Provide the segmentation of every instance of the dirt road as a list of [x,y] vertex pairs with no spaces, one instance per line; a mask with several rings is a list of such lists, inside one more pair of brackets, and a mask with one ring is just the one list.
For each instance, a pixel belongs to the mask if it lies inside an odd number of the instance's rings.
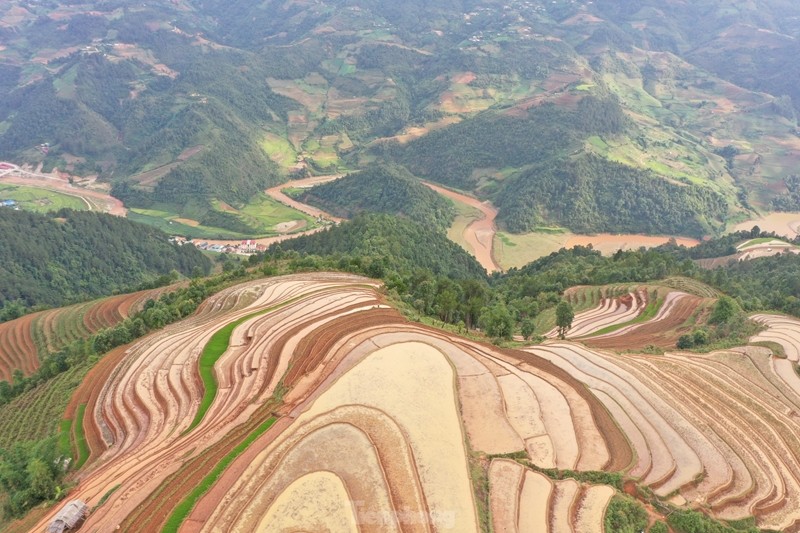
[[336,222],[343,221],[341,219],[314,207],[295,200],[282,192],[282,190],[289,187],[305,189],[342,178],[344,175],[329,175],[325,176],[317,176],[309,178],[287,182],[265,190],[270,197],[287,206],[295,209],[313,217],[320,217],[332,220]]
[[[282,204],[295,209],[313,217],[327,219],[338,223],[344,220],[307,204],[302,203],[286,195],[282,190],[290,187],[305,189],[341,178],[344,175],[328,175],[326,176],[318,176],[292,181],[275,186],[265,191],[267,195]],[[278,236],[250,239],[254,243],[267,246],[298,237],[315,233],[323,230],[327,226],[323,226],[307,230]],[[196,238],[196,242],[206,242],[211,245],[230,245],[234,246],[242,242],[242,239],[227,240],[221,239],[204,239]]]
[[784,212],[775,212],[756,219],[745,221],[734,226],[734,231],[750,231],[752,227],[757,225],[763,231],[773,231],[777,234],[792,239],[800,235],[800,213]]
[[10,184],[52,190],[60,193],[79,198],[85,202],[89,210],[106,212],[118,216],[126,216],[127,210],[121,201],[103,192],[73,186],[67,179],[57,174],[47,174],[28,171],[16,165],[4,162],[2,167],[8,167],[0,170],[0,182]]
[[493,248],[494,237],[496,232],[495,219],[497,215],[497,209],[488,202],[482,202],[478,199],[426,182],[422,182],[436,192],[451,199],[461,202],[477,209],[483,214],[482,218],[476,220],[464,229],[464,238],[466,242],[472,249],[473,254],[481,265],[490,273],[503,270],[494,259]]

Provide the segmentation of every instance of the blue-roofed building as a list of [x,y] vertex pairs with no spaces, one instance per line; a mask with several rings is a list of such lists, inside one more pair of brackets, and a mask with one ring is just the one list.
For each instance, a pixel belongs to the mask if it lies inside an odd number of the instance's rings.
[[7,199],[5,200],[0,200],[0,206],[5,207],[14,207],[18,204],[15,200]]

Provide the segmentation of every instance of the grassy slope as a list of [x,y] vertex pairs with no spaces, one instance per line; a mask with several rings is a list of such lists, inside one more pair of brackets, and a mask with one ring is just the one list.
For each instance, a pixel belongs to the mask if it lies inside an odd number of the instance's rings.
[[305,223],[304,230],[315,226],[314,219],[301,212],[283,205],[260,192],[240,209],[235,210],[236,216],[255,231],[248,234],[221,228],[202,225],[190,225],[179,221],[183,218],[176,212],[170,211],[168,206],[151,209],[134,208],[130,210],[128,216],[132,220],[154,226],[169,234],[177,234],[202,239],[237,239],[278,235],[275,226],[280,223],[298,221]]
[[9,199],[17,201],[19,207],[26,210],[43,213],[44,212],[57,211],[63,208],[68,208],[78,210],[88,210],[89,208],[85,202],[80,198],[45,189],[5,184],[0,184],[0,200],[4,200]]
[[270,418],[259,426],[219,462],[214,468],[195,488],[173,511],[163,529],[161,533],[177,533],[181,525],[199,499],[209,490],[226,468],[258,438],[268,430],[276,420],[275,418]]
[[90,450],[87,443],[83,425],[85,414],[86,404],[82,404],[78,407],[73,425],[73,436],[77,453],[76,457],[75,468],[80,469],[88,459],[90,454]]
[[314,219],[306,214],[284,205],[269,197],[264,194],[259,194],[246,205],[239,210],[242,219],[249,225],[257,229],[261,232],[270,233],[274,233],[274,226],[282,222],[295,221],[302,221],[307,224],[307,228],[314,225]]
[[199,360],[199,369],[200,375],[204,388],[204,394],[202,398],[196,414],[192,422],[187,429],[185,433],[190,432],[200,423],[213,402],[218,389],[218,384],[214,374],[213,367],[217,360],[222,356],[229,346],[230,338],[233,331],[236,327],[248,319],[261,313],[255,313],[241,318],[225,326],[214,334],[204,348]]
[[498,232],[494,242],[494,251],[496,259],[504,269],[519,268],[535,260],[557,251],[564,246],[573,234],[569,231],[559,232],[538,232],[523,234],[514,234]]

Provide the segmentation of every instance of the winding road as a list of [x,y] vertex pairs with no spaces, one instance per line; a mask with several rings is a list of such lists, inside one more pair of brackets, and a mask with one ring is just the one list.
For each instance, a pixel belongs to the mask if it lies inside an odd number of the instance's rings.
[[470,224],[465,228],[463,236],[465,241],[470,247],[472,253],[483,267],[489,272],[498,272],[503,270],[494,259],[493,246],[496,229],[495,221],[498,211],[489,201],[482,202],[477,199],[428,182],[423,182],[423,184],[445,197],[463,203],[480,211],[483,216]]
[[282,204],[295,209],[313,217],[320,217],[329,219],[335,222],[339,222],[343,220],[310,205],[302,203],[294,199],[282,192],[286,188],[296,188],[307,189],[314,186],[334,181],[344,176],[342,175],[328,175],[324,176],[318,176],[292,181],[275,186],[265,191],[267,195]]
[[[489,273],[503,270],[493,258],[493,243],[496,232],[495,219],[498,211],[488,202],[482,202],[477,199],[425,181],[421,183],[443,196],[465,204],[478,210],[483,215],[471,223],[465,228],[463,236],[465,241],[469,248],[468,250]],[[344,175],[319,176],[287,182],[265,190],[266,194],[282,204],[314,217],[319,217],[337,222],[344,220],[317,208],[293,199],[281,191],[287,188],[307,188],[339,179]],[[267,245],[320,231],[322,227],[306,231],[273,237],[254,239],[255,243]],[[211,244],[237,244],[240,240],[231,241],[223,240],[203,240]]]
[[[463,238],[469,249],[468,250],[489,273],[503,270],[493,256],[493,243],[496,232],[495,218],[498,210],[488,202],[482,202],[477,199],[428,182],[421,182],[439,194],[477,209],[483,215],[471,223],[464,229]],[[127,210],[121,201],[107,194],[83,188],[75,187],[59,176],[32,172],[10,163],[3,163],[4,168],[0,166],[0,179],[6,183],[49,189],[81,198],[91,210],[100,210],[119,216],[126,216]],[[282,204],[316,218],[323,218],[337,223],[344,220],[317,208],[294,199],[282,192],[287,187],[306,189],[318,185],[340,179],[343,174],[318,176],[288,182],[270,188],[265,191],[267,195]],[[290,234],[252,240],[259,244],[269,245],[289,239],[317,232],[324,228],[318,228]],[[203,239],[211,244],[238,244],[242,240]]]

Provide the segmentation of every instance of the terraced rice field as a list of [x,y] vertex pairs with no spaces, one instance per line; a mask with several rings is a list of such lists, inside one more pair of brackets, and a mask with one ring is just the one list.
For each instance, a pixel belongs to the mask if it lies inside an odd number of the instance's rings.
[[43,439],[57,432],[64,412],[69,400],[70,391],[74,390],[82,381],[86,373],[86,368],[82,366],[74,367],[52,379],[46,386],[40,386],[25,392],[10,403],[0,406],[0,448],[10,449],[15,442]]
[[616,490],[606,485],[582,485],[573,479],[554,481],[540,473],[525,468],[518,463],[507,459],[494,459],[491,464],[489,473],[491,514],[494,531],[503,532],[529,532],[562,531],[591,532],[602,531],[602,527],[605,511]]
[[[587,344],[593,347],[626,350],[643,348],[649,345],[654,345],[664,347],[674,347],[680,335],[689,331],[698,323],[703,323],[698,317],[710,301],[703,298],[679,291],[669,291],[659,305],[657,312],[651,319],[641,322],[632,323],[606,333],[604,329],[596,330],[599,334],[581,339]],[[595,323],[599,323],[604,326],[610,319],[601,314],[594,319]],[[620,318],[614,324],[625,324]]]
[[758,314],[750,318],[766,326],[766,330],[751,338],[751,342],[761,342],[776,343],[782,348],[785,358],[771,357],[770,361],[772,369],[785,384],[796,394],[800,394],[800,374],[798,370],[800,362],[800,320],[780,315]]
[[14,370],[19,368],[26,375],[30,375],[39,367],[40,357],[55,351],[76,340],[86,338],[100,330],[113,326],[134,313],[142,309],[147,300],[159,298],[165,291],[172,290],[177,286],[172,286],[115,296],[67,307],[59,308],[26,315],[18,319],[0,324],[0,380],[10,381]]
[[[105,358],[73,396],[68,412],[84,409],[83,427],[90,454],[71,495],[95,507],[84,528],[95,530],[148,531],[458,531],[479,531],[484,518],[498,531],[602,531],[605,511],[616,490],[613,486],[550,478],[535,469],[618,472],[651,489],[660,497],[731,520],[756,515],[760,527],[797,529],[800,503],[800,377],[783,377],[766,349],[754,347],[699,356],[676,353],[660,356],[620,355],[566,341],[551,341],[524,351],[502,349],[407,321],[384,302],[378,283],[355,275],[314,273],[251,281],[225,290],[208,300],[193,317],[173,325]],[[597,317],[622,315],[645,305],[649,293],[633,291],[618,299],[598,300]],[[213,336],[231,330],[214,363],[212,378],[201,378],[199,362]],[[654,316],[664,322],[692,296],[672,290]],[[788,338],[800,341],[800,322],[784,325],[778,317],[765,317],[776,330],[789,328]],[[208,409],[197,410],[210,389]],[[636,334],[622,326],[620,338]],[[55,509],[36,526],[42,529]]]
[[[478,531],[478,520],[468,461],[470,450],[485,453],[526,453],[535,463],[551,467],[587,469],[622,469],[633,460],[628,445],[602,406],[568,375],[542,360],[518,352],[519,359],[490,347],[409,323],[384,304],[373,281],[335,273],[267,279],[229,289],[209,300],[195,316],[140,341],[87,379],[70,408],[86,403],[84,428],[91,455],[74,494],[94,505],[117,484],[121,485],[83,526],[90,528],[121,525],[123,529],[138,530],[146,518],[148,530],[158,530],[188,493],[210,474],[217,458],[229,455],[248,433],[241,430],[277,417],[277,421],[246,447],[212,483],[183,521],[180,530],[253,531],[268,522],[285,528],[383,531],[428,530]],[[249,317],[233,330],[229,347],[216,363],[217,394],[198,426],[186,433],[203,393],[197,370],[198,355],[215,331],[242,317]],[[188,464],[192,472],[178,493],[165,481]],[[135,522],[126,519],[133,514],[143,517]]]
[[[573,320],[572,326],[568,333],[569,337],[576,338],[587,336],[609,327],[625,323],[634,319],[643,312],[648,302],[648,295],[646,290],[638,289],[623,295],[615,297],[605,295],[601,296],[597,306],[577,314]],[[549,338],[555,338],[558,331],[554,328],[545,335]],[[579,306],[580,301],[576,294],[574,299]]]
[[[708,314],[713,298],[703,297],[666,287],[647,286],[628,288],[610,286],[602,288],[579,287],[568,290],[565,295],[575,308],[584,310],[577,313],[567,336],[593,347],[623,351],[641,349],[651,345],[673,349],[679,337],[703,321]],[[557,338],[557,331],[554,327],[545,336],[551,339]],[[593,303],[597,303],[592,307],[586,308]]]
[[797,409],[800,404],[800,397],[777,376],[763,350],[753,349],[715,353],[708,356],[690,356],[670,354],[663,356],[615,356],[566,343],[554,343],[532,351],[568,372],[587,385],[594,395],[602,401],[628,437],[635,451],[636,461],[628,473],[663,497],[677,492],[685,502],[710,509],[715,516],[726,519],[739,519],[749,515],[758,515],[760,527],[779,529],[796,528],[795,521],[800,514],[800,447]]

